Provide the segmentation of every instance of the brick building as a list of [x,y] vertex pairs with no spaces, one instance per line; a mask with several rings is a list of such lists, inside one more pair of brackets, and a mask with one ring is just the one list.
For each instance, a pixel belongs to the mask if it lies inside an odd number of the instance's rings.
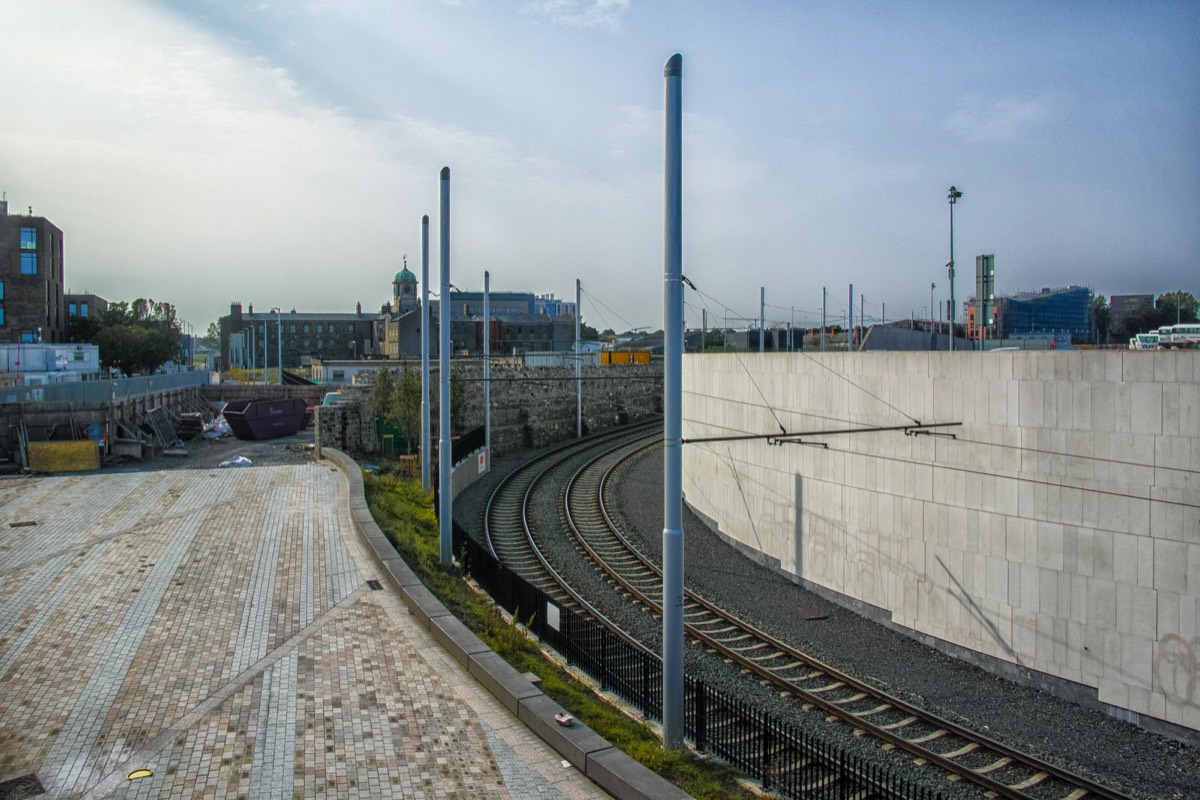
[[63,233],[52,223],[43,217],[29,215],[9,215],[7,201],[0,200],[0,343],[63,342],[65,337],[64,268]]
[[230,314],[220,318],[218,325],[220,333],[220,369],[278,368],[280,354],[284,368],[295,368],[307,365],[312,358],[331,359],[359,358],[373,354],[375,316],[361,313],[361,307],[354,313],[317,313],[289,311],[255,312],[252,304],[243,312],[241,303],[231,303]]

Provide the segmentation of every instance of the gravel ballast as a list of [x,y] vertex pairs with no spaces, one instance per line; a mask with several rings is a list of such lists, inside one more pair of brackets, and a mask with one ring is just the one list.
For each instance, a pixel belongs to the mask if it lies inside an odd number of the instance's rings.
[[[1017,748],[1090,776],[1108,786],[1138,798],[1200,798],[1200,750],[1144,730],[1103,713],[1012,682],[925,645],[899,631],[877,623],[802,588],[769,567],[754,562],[729,545],[685,507],[685,570],[688,587],[833,667]],[[925,783],[951,797],[981,796],[976,791],[949,783],[896,753],[883,753],[876,744],[852,735],[846,725],[828,725],[820,715],[805,714],[794,701],[780,700],[776,692],[750,680],[701,648],[687,647],[685,670],[717,688],[754,702],[775,714],[862,756],[882,761],[911,779]],[[620,519],[627,533],[652,559],[659,559],[662,530],[662,448],[654,448],[631,462],[619,475]],[[550,545],[571,579],[601,610],[654,649],[659,647],[662,626],[657,616],[633,609],[607,591],[595,573],[562,537]],[[524,453],[496,459],[492,471],[455,500],[455,518],[474,534],[481,534],[483,510],[492,487],[511,469],[537,454]],[[562,527],[561,516],[550,505],[538,504],[537,524]]]

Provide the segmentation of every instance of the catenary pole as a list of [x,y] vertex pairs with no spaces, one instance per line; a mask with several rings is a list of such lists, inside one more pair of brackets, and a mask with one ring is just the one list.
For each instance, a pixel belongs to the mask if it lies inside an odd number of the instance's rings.
[[664,362],[663,393],[664,427],[664,520],[662,556],[663,582],[663,724],[664,746],[672,750],[683,747],[684,721],[683,618],[683,563],[684,542],[682,526],[682,325],[683,315],[682,268],[682,223],[681,90],[682,56],[675,53],[664,68],[665,90],[665,133]]
[[577,278],[576,283],[575,335],[575,368],[577,413],[576,438],[582,438],[582,398],[581,361],[582,357],[581,348],[581,282]]
[[826,332],[826,318],[827,296],[827,288],[823,287],[821,327],[820,346],[821,352],[825,352]]
[[760,346],[759,351],[762,354],[765,350],[765,287],[760,287],[760,315],[759,342]]
[[487,468],[490,472],[491,461],[490,442],[490,294],[490,273],[485,270],[484,279],[484,303],[483,380],[484,427],[485,431],[485,456],[487,460]]
[[853,284],[849,284],[849,291],[848,316],[848,352],[852,352],[854,343],[853,303]]
[[440,176],[440,235],[439,366],[440,394],[439,407],[439,502],[440,562],[443,568],[450,568],[452,561],[452,508],[451,487],[450,386],[451,310],[449,301],[450,267],[449,219],[450,211],[450,169],[443,166]]
[[425,214],[422,218],[422,274],[421,283],[422,289],[421,312],[421,374],[422,384],[421,407],[421,476],[423,491],[431,490],[431,420],[430,397],[430,331],[429,282],[429,217]]

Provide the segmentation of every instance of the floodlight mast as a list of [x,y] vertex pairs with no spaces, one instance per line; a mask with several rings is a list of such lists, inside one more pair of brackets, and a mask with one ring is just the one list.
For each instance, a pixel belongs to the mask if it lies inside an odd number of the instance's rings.
[[950,306],[948,310],[949,328],[949,339],[948,350],[953,351],[954,347],[955,329],[954,331],[955,311],[954,285],[955,277],[953,210],[957,200],[962,197],[962,192],[952,185],[949,190],[948,197],[950,208],[950,260],[947,265],[949,274],[949,302]]

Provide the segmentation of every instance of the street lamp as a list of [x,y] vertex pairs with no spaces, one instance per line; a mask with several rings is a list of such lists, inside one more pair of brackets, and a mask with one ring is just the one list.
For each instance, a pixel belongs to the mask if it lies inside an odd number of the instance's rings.
[[954,245],[953,222],[953,210],[957,200],[962,197],[962,192],[952,185],[949,190],[948,197],[950,208],[950,260],[947,265],[949,273],[950,289],[950,305],[949,312],[950,332],[948,348],[952,351],[954,347],[954,320],[955,316],[954,283]]

